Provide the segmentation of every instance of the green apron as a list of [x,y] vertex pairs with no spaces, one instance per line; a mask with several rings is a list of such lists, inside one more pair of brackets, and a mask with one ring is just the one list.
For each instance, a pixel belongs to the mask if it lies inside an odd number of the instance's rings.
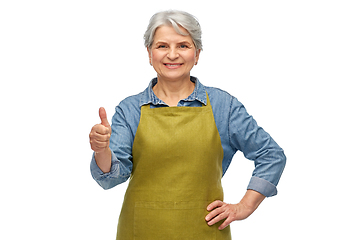
[[133,170],[125,196],[118,224],[117,240],[171,240],[175,239],[182,240],[230,240],[231,238],[229,226],[223,230],[217,230],[222,221],[212,226],[208,226],[205,217],[208,213],[206,206],[216,200],[223,200],[223,190],[221,184],[223,151],[219,134],[215,123],[211,105],[207,94],[207,105],[200,107],[164,107],[151,109],[149,104],[142,106],[140,121],[134,141],[132,150],[133,160]]

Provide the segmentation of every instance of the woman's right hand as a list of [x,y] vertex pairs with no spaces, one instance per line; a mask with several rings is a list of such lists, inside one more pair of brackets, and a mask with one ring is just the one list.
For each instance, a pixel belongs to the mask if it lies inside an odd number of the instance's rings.
[[111,127],[107,119],[106,111],[102,106],[99,110],[99,115],[101,122],[100,124],[97,124],[93,126],[89,135],[91,148],[95,153],[102,153],[109,149],[109,144],[111,133]]

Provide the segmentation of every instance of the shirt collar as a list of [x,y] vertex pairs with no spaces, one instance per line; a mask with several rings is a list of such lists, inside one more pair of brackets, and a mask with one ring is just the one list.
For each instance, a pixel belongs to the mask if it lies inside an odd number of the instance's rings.
[[[142,93],[141,99],[140,102],[140,106],[147,105],[145,104],[162,105],[167,105],[155,95],[152,89],[157,83],[157,78],[153,78],[155,79],[152,79],[148,87]],[[196,100],[200,102],[205,105],[207,104],[206,90],[204,85],[201,84],[199,80],[195,77],[191,76],[190,80],[195,83],[195,87],[194,90],[191,95],[190,95],[185,99],[182,100],[185,101],[194,101]]]

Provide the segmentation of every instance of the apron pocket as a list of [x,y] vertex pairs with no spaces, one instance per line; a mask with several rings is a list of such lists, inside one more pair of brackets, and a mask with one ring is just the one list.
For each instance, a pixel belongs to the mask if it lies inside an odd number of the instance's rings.
[[208,213],[206,209],[209,202],[203,201],[196,201],[191,202],[135,202],[134,219],[134,240],[158,240],[165,239],[174,240],[172,239],[181,240],[189,239],[206,240],[216,240],[216,234],[218,230],[216,226],[208,226],[205,220],[205,217]]

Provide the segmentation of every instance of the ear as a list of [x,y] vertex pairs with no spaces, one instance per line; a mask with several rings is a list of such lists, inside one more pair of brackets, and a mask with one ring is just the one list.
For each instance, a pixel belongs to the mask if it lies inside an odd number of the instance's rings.
[[151,52],[152,54],[151,49],[148,48],[150,47],[147,47],[147,51],[150,59],[151,57]]
[[150,50],[147,46],[147,50],[149,58],[149,62],[152,67],[152,53],[151,48]]
[[201,50],[202,49],[198,49],[197,51],[196,49],[196,54],[195,65],[197,65],[197,63],[198,63]]

